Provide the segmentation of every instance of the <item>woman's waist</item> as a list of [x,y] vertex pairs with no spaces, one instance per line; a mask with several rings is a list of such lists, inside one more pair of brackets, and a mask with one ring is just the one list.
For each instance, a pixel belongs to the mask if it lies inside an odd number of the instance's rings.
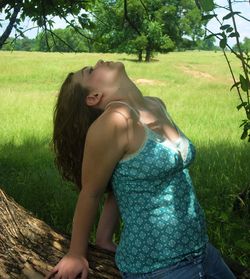
[[160,208],[149,211],[144,209],[140,209],[134,208],[133,213],[126,211],[126,212],[121,210],[121,216],[124,226],[124,232],[126,235],[133,234],[136,230],[139,234],[143,231],[158,236],[162,232],[167,232],[171,233],[175,232],[179,235],[185,235],[187,232],[191,235],[197,233],[197,227],[205,227],[206,223],[205,216],[202,209],[197,212],[186,212],[176,211],[169,209]]
[[126,257],[127,263],[131,266],[135,264],[141,264],[143,267],[151,269],[152,265],[154,264],[166,266],[170,265],[176,262],[183,261],[190,259],[190,257],[197,258],[203,256],[205,252],[206,248],[206,244],[208,241],[208,235],[205,233],[201,233],[197,238],[195,235],[187,241],[181,241],[176,238],[176,233],[172,233],[170,236],[169,234],[164,242],[160,236],[152,238],[153,237],[148,234],[143,242],[141,239],[141,234],[134,234],[134,238],[132,238],[123,234],[122,235],[116,251],[116,259],[119,264],[124,264],[124,257]]
[[112,177],[111,181],[112,183],[112,187],[118,199],[126,198],[127,199],[137,199],[138,197],[156,196],[163,196],[167,193],[172,192],[173,195],[178,192],[182,191],[186,192],[193,188],[192,181],[189,174],[189,169],[180,169],[170,174],[162,172],[158,172],[155,176],[151,174],[145,175],[142,177],[138,177],[137,175],[133,175],[117,171]]

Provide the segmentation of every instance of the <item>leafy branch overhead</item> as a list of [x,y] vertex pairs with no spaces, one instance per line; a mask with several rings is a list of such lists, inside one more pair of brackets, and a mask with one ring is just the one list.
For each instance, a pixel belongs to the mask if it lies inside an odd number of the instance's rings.
[[[201,39],[204,33],[199,12],[194,2],[190,2],[174,0],[170,3],[169,0],[159,0],[155,1],[145,0],[136,0],[132,1],[122,0],[111,1],[109,0],[76,1],[22,1],[2,2],[1,6],[3,13],[10,16],[18,2],[21,6],[20,13],[12,27],[16,30],[18,35],[23,37],[26,31],[20,25],[27,16],[42,29],[42,34],[45,41],[46,51],[53,51],[60,45],[65,44],[70,51],[78,51],[74,44],[70,43],[56,32],[52,28],[55,23],[53,17],[58,16],[66,22],[67,26],[76,33],[83,36],[83,40],[88,42],[95,51],[108,52],[124,52],[128,54],[138,54],[138,61],[142,61],[143,54],[145,54],[145,61],[149,62],[156,52],[161,52],[165,53],[188,46],[195,46],[197,39]],[[8,36],[6,36],[2,41],[1,47]],[[190,40],[183,36],[191,36]],[[8,16],[4,19],[8,20]]]
[[[65,0],[67,1],[53,0],[54,1],[42,0],[43,1],[37,0],[31,1],[27,0],[19,1],[20,0],[12,1],[5,1],[3,0],[0,4],[0,10],[5,16],[5,20],[10,21],[6,29],[9,33],[3,36],[4,32],[0,37],[0,49],[4,43],[9,36],[13,28],[15,29],[18,34],[16,37],[25,37],[24,33],[29,30],[23,30],[23,27],[19,25],[29,16],[30,20],[38,25],[33,28],[41,28],[45,33],[47,45],[49,51],[51,47],[48,42],[49,35],[52,35],[53,41],[56,36],[60,41],[60,37],[58,37],[52,29],[52,28],[55,23],[52,18],[56,16],[60,18],[65,20],[69,26],[73,27],[76,32],[80,34],[88,40],[92,40],[92,38],[87,36],[82,32],[82,28],[87,26],[90,27],[91,25],[90,21],[86,13],[81,10],[89,10],[93,5],[94,1],[84,0],[73,1]],[[70,14],[74,19],[69,21],[67,18]],[[13,17],[15,11],[15,19],[11,20]],[[64,41],[65,45],[67,43]]]
[[[210,39],[211,37],[215,37],[219,39],[219,44],[222,50],[231,74],[233,80],[233,84],[230,89],[230,91],[234,88],[236,89],[240,102],[237,106],[237,110],[244,108],[246,119],[243,119],[239,127],[242,127],[243,130],[241,135],[241,139],[246,139],[248,135],[248,142],[250,142],[250,97],[249,99],[250,83],[249,72],[250,64],[249,66],[250,57],[248,49],[244,51],[241,44],[239,40],[240,34],[236,22],[236,17],[240,17],[246,21],[250,22],[250,20],[242,16],[240,11],[234,11],[233,6],[233,2],[230,0],[228,0],[228,6],[222,6],[215,4],[213,0],[196,0],[196,5],[200,10],[202,14],[202,20],[207,23],[210,20],[215,18],[219,24],[221,32],[217,33],[212,33],[206,26],[206,29],[210,34],[205,37],[205,39]],[[238,79],[235,75],[225,50],[227,47],[240,61],[242,68],[243,72],[239,74]],[[227,10],[227,14],[220,20],[215,12],[215,8],[222,8]],[[235,38],[236,42],[236,50],[229,46],[228,42],[228,38]],[[250,1],[241,1],[246,3],[250,6]]]

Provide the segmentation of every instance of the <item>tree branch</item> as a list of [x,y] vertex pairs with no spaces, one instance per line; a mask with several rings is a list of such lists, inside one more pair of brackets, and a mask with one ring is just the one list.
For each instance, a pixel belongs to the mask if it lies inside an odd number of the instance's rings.
[[[13,44],[13,47],[11,51],[13,51],[15,47],[15,43],[18,37],[21,36],[21,32],[19,35],[15,36],[11,42],[9,42],[11,47]],[[30,28],[29,28],[23,31],[22,30],[22,34],[26,32],[35,28],[38,28],[40,26],[35,26]],[[8,42],[3,43],[5,44]]]
[[70,26],[79,34],[92,42],[97,42],[95,43],[99,44],[99,42],[90,37],[87,36],[78,30],[80,29],[78,28],[66,19],[67,18],[63,15],[62,14],[57,8],[55,5],[53,5],[53,1],[51,1],[51,2],[53,6],[59,17],[64,19],[69,25]]
[[10,18],[9,23],[4,32],[1,36],[0,39],[0,49],[1,49],[3,45],[8,38],[12,30],[18,14],[21,8],[20,4],[17,4],[14,8],[14,9],[13,13]]
[[[73,51],[76,53],[75,49],[73,48],[64,40],[54,32],[51,30],[51,27],[48,31],[51,33],[54,44],[56,45],[56,40],[55,42],[54,35],[56,37],[66,45]],[[62,53],[61,51],[60,53]]]
[[51,49],[49,45],[48,39],[47,28],[46,22],[47,20],[45,13],[44,3],[42,1],[42,10],[43,24],[44,28],[43,28],[45,32],[45,39],[47,47],[47,51],[48,50],[50,51]]
[[150,16],[147,8],[143,2],[144,1],[140,0],[141,3],[144,8],[144,10],[145,10],[149,20],[150,20]]
[[[221,6],[217,4],[214,5],[218,8],[226,9],[224,10],[230,11],[230,9],[226,7]],[[235,14],[239,17],[240,17],[245,20],[250,22],[250,19],[247,18],[239,14]],[[244,2],[246,1],[241,1]]]
[[124,0],[124,16],[125,18],[131,26],[138,34],[139,35],[141,35],[141,33],[137,28],[130,20],[128,16],[127,5],[127,0]]
[[[236,41],[239,52],[239,54],[242,64],[243,69],[248,86],[250,82],[249,80],[248,73],[247,67],[246,69],[244,58],[243,55],[243,52],[240,45],[239,37],[237,36],[236,37]],[[234,29],[236,33],[237,34],[238,32],[234,15],[232,14],[232,19],[233,23]],[[232,13],[233,13],[232,4],[231,0],[228,0],[229,6],[231,13]],[[247,92],[247,96],[248,106],[250,101],[249,94],[249,90],[247,86],[246,94]]]
[[[234,54],[235,54],[236,57],[240,59],[241,59],[241,56],[228,45],[228,42],[226,45],[230,51]],[[205,30],[209,31],[211,34],[214,34],[212,31],[211,31],[206,27],[205,26]],[[250,65],[249,65],[243,60],[245,64],[246,67],[250,69]],[[221,39],[216,33],[215,36],[215,37],[219,39],[220,40]]]

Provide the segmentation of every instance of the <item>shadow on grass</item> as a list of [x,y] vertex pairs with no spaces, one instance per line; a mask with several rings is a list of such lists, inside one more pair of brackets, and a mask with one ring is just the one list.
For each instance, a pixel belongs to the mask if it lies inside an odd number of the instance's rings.
[[132,58],[123,58],[119,59],[116,59],[122,61],[127,61],[139,63],[148,63],[155,62],[159,62],[160,60],[155,58],[151,58],[150,62],[148,62],[144,61],[144,59],[143,57],[143,61],[139,61],[138,59]]
[[[20,146],[10,142],[0,146],[0,187],[17,202],[25,208],[33,212],[37,218],[41,219],[59,232],[66,234],[70,233],[75,205],[77,198],[78,192],[73,184],[63,181],[54,165],[52,152],[49,148],[49,139],[40,140],[35,138],[29,137]],[[221,225],[225,216],[220,213],[230,213],[236,196],[249,184],[250,145],[242,143],[236,146],[222,142],[207,147],[201,146],[196,146],[196,157],[194,162],[190,168],[190,172],[199,201],[205,211],[211,237],[213,243],[217,243],[216,237],[221,233],[221,237],[227,238],[227,242],[232,241],[231,237],[239,235],[241,229],[241,238],[247,237],[247,232],[242,231],[240,224],[249,225],[249,215],[237,220],[238,223],[232,229],[229,225],[221,231],[217,230]],[[229,220],[225,221],[224,224],[236,222],[229,217]],[[234,234],[230,232],[234,230]],[[99,217],[100,210],[97,217]]]
[[50,225],[54,226],[56,223],[58,230],[68,233],[70,228],[77,196],[77,192],[74,188],[73,184],[67,183],[61,178],[53,162],[53,155],[49,148],[49,140],[45,140],[41,141],[35,138],[27,138],[20,146],[16,145],[11,142],[0,146],[0,183],[1,187],[5,192],[16,200],[22,206],[31,211],[39,218],[43,220]]

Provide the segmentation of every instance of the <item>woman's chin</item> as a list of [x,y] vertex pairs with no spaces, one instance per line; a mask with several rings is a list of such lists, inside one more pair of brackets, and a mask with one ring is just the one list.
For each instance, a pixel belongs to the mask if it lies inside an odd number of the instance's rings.
[[120,72],[125,72],[125,65],[121,62],[116,62],[117,64],[118,69],[119,67]]
[[124,68],[124,64],[121,62],[115,61],[117,62],[111,62],[113,63],[117,66],[123,68]]

